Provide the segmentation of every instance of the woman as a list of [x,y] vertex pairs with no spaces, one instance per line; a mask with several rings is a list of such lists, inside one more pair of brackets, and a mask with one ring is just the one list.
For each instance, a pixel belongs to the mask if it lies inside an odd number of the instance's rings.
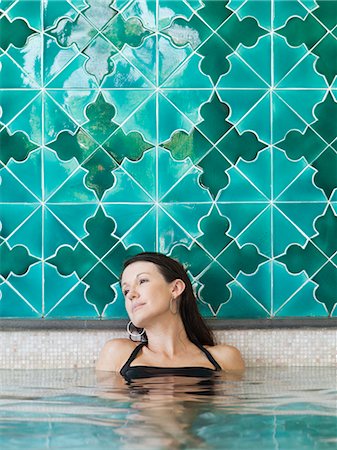
[[219,370],[239,372],[244,370],[244,363],[240,353],[235,347],[222,344],[216,346],[212,333],[207,327],[198,310],[196,300],[190,280],[184,268],[178,261],[159,253],[145,252],[131,258],[125,262],[121,279],[121,285],[129,318],[128,331],[131,337],[137,335],[131,328],[137,329],[141,343],[126,339],[114,339],[107,342],[101,352],[96,366],[96,370],[119,372],[128,380],[158,376],[178,375],[182,376],[207,377]]

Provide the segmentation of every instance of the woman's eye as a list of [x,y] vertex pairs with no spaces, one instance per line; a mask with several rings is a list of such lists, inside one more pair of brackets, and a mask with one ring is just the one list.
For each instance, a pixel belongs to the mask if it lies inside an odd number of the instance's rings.
[[148,281],[147,279],[140,279],[139,282],[139,284],[141,284]]
[[128,294],[129,290],[124,290],[123,293],[124,297],[125,296]]

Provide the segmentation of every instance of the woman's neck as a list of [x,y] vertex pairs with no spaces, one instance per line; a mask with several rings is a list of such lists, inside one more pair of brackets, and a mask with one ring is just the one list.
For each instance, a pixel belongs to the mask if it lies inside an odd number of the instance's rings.
[[187,348],[191,345],[193,345],[188,338],[181,318],[180,317],[169,323],[162,324],[158,323],[146,329],[148,341],[147,347],[151,352],[160,354],[170,359],[179,354],[187,351]]

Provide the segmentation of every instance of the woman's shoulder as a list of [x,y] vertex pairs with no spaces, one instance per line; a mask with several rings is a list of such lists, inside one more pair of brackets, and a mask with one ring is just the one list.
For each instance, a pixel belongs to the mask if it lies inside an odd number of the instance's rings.
[[228,371],[244,371],[245,367],[244,361],[240,352],[236,347],[230,345],[224,344],[217,344],[213,346],[206,346],[207,349],[212,355],[219,364],[223,370]]
[[134,349],[139,343],[138,342],[134,342],[128,339],[120,338],[115,338],[117,339],[112,339],[106,342],[100,352],[98,359],[96,363],[96,370],[111,371],[118,372],[123,365],[127,360]]

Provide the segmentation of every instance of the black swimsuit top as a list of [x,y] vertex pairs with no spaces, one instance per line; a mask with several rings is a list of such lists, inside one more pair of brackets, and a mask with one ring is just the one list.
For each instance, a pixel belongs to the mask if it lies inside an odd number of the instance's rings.
[[137,366],[129,366],[136,357],[141,349],[147,343],[141,343],[134,349],[126,362],[120,370],[120,374],[128,381],[135,379],[163,376],[169,376],[173,375],[177,376],[198,377],[210,377],[217,371],[222,370],[220,366],[208,350],[199,344],[196,344],[206,356],[210,362],[214,365],[215,369],[204,367],[168,367],[146,366],[139,365]]

